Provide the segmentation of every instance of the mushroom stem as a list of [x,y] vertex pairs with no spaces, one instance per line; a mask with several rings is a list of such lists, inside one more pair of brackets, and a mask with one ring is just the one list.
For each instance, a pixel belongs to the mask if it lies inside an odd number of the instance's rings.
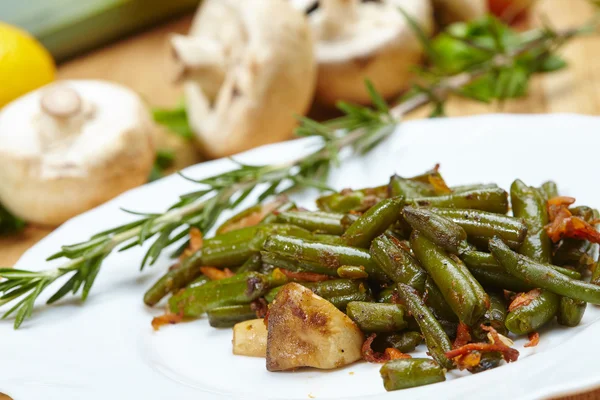
[[82,108],[82,100],[78,93],[73,89],[66,86],[58,85],[52,87],[44,92],[41,97],[40,102],[41,108],[44,113],[52,117],[63,119],[71,117],[79,113]]
[[349,30],[353,30],[353,24],[359,17],[359,10],[360,0],[321,0],[320,5],[322,9],[322,39],[330,39],[344,35]]
[[203,68],[223,69],[225,65],[225,57],[222,46],[219,42],[206,37],[191,37],[175,34],[172,38],[171,43],[174,54],[177,60],[186,68],[192,69]]

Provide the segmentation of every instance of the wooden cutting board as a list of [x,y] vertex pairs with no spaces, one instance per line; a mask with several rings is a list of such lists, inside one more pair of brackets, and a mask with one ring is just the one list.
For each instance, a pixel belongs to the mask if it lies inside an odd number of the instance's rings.
[[[59,78],[65,79],[78,78],[111,80],[128,86],[139,92],[150,105],[167,107],[175,105],[181,95],[180,87],[174,83],[175,67],[171,59],[167,40],[170,34],[187,32],[192,16],[186,16],[136,35],[60,65]],[[531,84],[529,94],[526,98],[508,102],[502,107],[459,100],[450,101],[447,107],[447,115],[458,116],[500,112],[513,113],[576,113],[594,115],[600,115],[600,36],[579,39],[567,46],[561,51],[571,65],[562,71],[535,78]],[[579,25],[592,15],[594,9],[584,0],[539,0],[535,10],[535,16],[543,15],[558,29]],[[0,239],[0,265],[12,266],[24,252],[52,230],[29,226],[21,235]],[[600,390],[593,392],[565,398],[572,400],[600,399]],[[420,118],[428,114],[426,110],[419,110],[409,118]],[[539,18],[533,18],[533,25],[538,24]]]

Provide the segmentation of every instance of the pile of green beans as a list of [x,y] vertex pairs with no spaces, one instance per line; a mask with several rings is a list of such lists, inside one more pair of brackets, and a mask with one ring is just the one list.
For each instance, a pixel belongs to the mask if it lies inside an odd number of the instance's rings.
[[[571,327],[580,324],[588,303],[600,304],[600,262],[596,261],[597,245],[584,240],[568,238],[552,244],[544,228],[549,222],[547,200],[560,195],[555,182],[546,182],[538,188],[515,179],[508,193],[494,184],[478,184],[449,187],[440,186],[441,175],[435,170],[412,178],[392,176],[388,185],[356,190],[346,190],[317,198],[317,211],[300,210],[293,202],[283,202],[254,226],[239,227],[230,221],[241,221],[249,212],[262,215],[260,205],[229,219],[217,232],[225,232],[204,240],[203,246],[158,280],[143,298],[147,305],[154,306],[170,294],[169,311],[195,319],[207,313],[211,327],[224,328],[257,317],[257,303],[270,304],[284,285],[292,280],[308,288],[347,314],[366,335],[377,334],[371,345],[376,352],[391,348],[406,353],[412,351],[423,341],[432,359],[410,358],[388,361],[380,370],[386,390],[396,390],[444,381],[446,371],[456,367],[455,360],[447,358],[458,325],[469,327],[472,342],[487,342],[489,326],[502,335],[527,335],[556,320],[560,325]],[[473,374],[501,365],[501,354],[497,352],[481,353],[479,365],[468,368]],[[202,266],[231,269],[234,276],[212,281],[200,271]],[[589,222],[598,220],[598,212],[590,207],[580,206],[569,209],[573,214]],[[530,300],[508,306],[516,295]]]

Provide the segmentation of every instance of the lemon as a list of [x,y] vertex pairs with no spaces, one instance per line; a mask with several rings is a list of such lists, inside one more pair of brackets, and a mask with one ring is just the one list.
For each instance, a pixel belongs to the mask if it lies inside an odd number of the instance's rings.
[[14,26],[0,22],[0,107],[28,92],[46,84],[54,80],[56,69],[55,64],[49,52],[34,38],[26,32]]

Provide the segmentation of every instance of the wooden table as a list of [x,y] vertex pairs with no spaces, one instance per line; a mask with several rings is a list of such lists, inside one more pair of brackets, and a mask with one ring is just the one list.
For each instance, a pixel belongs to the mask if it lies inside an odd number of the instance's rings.
[[[169,107],[174,105],[181,95],[180,88],[172,82],[175,72],[166,38],[173,32],[186,33],[192,17],[187,16],[136,35],[63,64],[59,67],[59,78],[106,79],[127,85],[140,93],[150,105]],[[453,100],[448,104],[447,113],[454,116],[479,114],[495,112],[520,113],[556,113],[561,112],[600,115],[600,36],[579,39],[565,47],[562,52],[570,63],[569,68],[559,72],[538,77],[533,80],[526,98],[507,102],[502,109],[495,105],[487,105],[458,100]],[[593,9],[583,0],[539,0],[535,15],[545,15],[555,28],[565,28],[581,24],[592,15]],[[0,239],[0,265],[13,265],[21,254],[49,233],[49,229],[28,227],[20,236]],[[600,389],[594,392],[565,398],[579,400],[600,398]],[[411,119],[426,116],[426,110],[421,110],[413,114]],[[534,18],[534,25],[540,19]]]

